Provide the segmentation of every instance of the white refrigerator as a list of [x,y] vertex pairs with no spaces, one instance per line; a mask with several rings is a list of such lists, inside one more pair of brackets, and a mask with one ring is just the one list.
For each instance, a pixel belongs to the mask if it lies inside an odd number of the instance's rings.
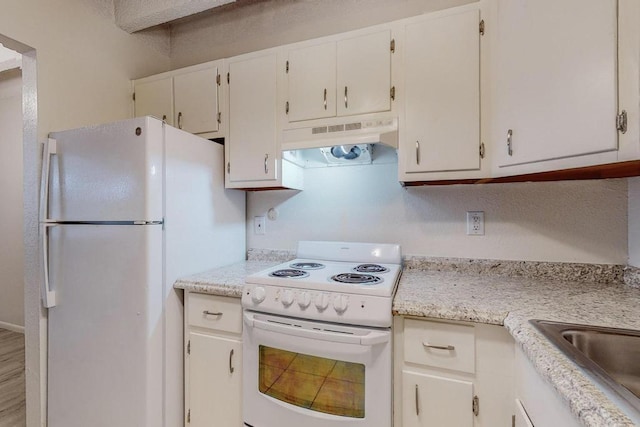
[[48,427],[183,427],[183,301],[181,293],[171,287],[177,277],[242,260],[245,256],[245,192],[224,189],[223,146],[171,127],[150,116],[105,125],[52,133],[44,148],[40,214],[40,230],[44,268],[43,303],[48,310],[47,409]]

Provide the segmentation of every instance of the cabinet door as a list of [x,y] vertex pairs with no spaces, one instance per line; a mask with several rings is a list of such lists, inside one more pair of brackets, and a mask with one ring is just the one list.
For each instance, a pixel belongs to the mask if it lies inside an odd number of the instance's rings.
[[194,134],[219,131],[219,100],[218,67],[210,68],[177,75],[174,78],[175,110],[175,124],[181,129]]
[[402,372],[402,413],[403,427],[424,427],[428,426],[449,427],[473,427],[472,403],[473,395],[473,383],[407,371]]
[[173,125],[173,79],[170,77],[166,78],[142,83],[135,83],[135,117],[148,116],[153,116],[157,118],[165,120],[168,124]]
[[386,111],[391,109],[390,91],[391,87],[391,33],[389,29],[380,32],[339,41],[337,43],[337,114],[341,116]]
[[498,0],[497,5],[496,63],[495,72],[497,128],[495,138],[499,166],[534,162],[608,151],[617,150],[617,133],[615,122],[617,111],[617,0]]
[[188,378],[189,382],[189,400],[187,404],[190,411],[190,427],[231,426],[241,426],[241,374],[242,346],[240,341],[193,332],[189,332],[190,343],[189,368]]
[[277,76],[277,57],[275,53],[263,56],[255,57],[234,61],[230,59],[229,68],[230,75],[229,94],[229,173],[230,181],[252,181],[273,180],[277,179],[276,166]]
[[405,124],[401,141],[401,156],[406,172],[423,172],[469,170],[480,169],[479,147],[480,141],[480,59],[479,10],[469,10],[451,15],[440,16],[405,26]]
[[336,43],[326,43],[324,44],[296,49],[289,52],[288,67],[289,110],[288,117],[290,122],[330,117],[336,116],[336,76],[335,72],[336,62]]
[[516,405],[515,412],[515,423],[514,427],[535,427],[528,415],[522,403],[519,399],[516,399],[515,404]]

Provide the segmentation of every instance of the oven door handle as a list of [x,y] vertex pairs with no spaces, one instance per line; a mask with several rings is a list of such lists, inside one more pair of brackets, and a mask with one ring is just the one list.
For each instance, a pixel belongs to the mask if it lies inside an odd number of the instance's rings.
[[313,330],[305,329],[283,323],[270,322],[257,319],[245,312],[244,319],[246,325],[259,329],[273,332],[282,333],[287,335],[315,339],[324,341],[346,343],[367,346],[371,346],[388,342],[391,335],[389,331],[381,331],[371,330],[365,335],[356,335],[330,331],[326,330]]

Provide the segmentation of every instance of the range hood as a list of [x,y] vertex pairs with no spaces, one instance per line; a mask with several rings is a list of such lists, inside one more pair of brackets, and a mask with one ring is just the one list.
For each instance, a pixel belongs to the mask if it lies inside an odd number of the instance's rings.
[[382,143],[393,148],[398,148],[398,117],[385,117],[355,121],[345,118],[340,121],[333,120],[330,124],[324,124],[311,127],[303,127],[283,130],[282,150],[285,151],[351,145],[374,144]]

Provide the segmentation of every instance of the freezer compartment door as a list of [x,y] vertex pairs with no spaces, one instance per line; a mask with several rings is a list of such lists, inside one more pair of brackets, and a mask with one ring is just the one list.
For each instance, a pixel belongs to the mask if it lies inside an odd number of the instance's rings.
[[57,293],[57,305],[48,310],[48,427],[100,427],[123,426],[155,427],[163,425],[163,310],[162,225],[56,225],[49,228],[49,268],[51,289]]
[[44,162],[50,161],[49,173],[48,212],[43,212],[41,220],[48,219],[62,221],[162,221],[163,145],[163,125],[161,121],[147,116],[103,125],[52,133],[49,137],[55,141],[55,153],[45,153]]

